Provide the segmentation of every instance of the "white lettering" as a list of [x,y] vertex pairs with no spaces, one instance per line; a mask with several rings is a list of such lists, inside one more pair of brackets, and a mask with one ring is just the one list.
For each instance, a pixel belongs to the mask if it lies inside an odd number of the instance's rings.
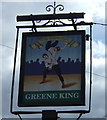
[[59,96],[60,99],[64,99],[65,97],[65,95],[64,97],[65,93],[60,93]]
[[79,98],[79,94],[77,93],[75,93],[74,96],[74,98]]
[[[75,93],[70,92],[72,93],[58,93],[60,94],[55,93],[51,93],[43,94],[44,93],[36,94],[26,94],[25,97],[26,100],[33,100],[38,99],[36,100],[49,99],[68,99],[72,98],[73,99],[74,98],[75,99],[79,98],[79,93],[75,92]],[[59,96],[58,97],[58,95],[59,95]]]
[[77,93],[60,93],[59,96],[60,99],[64,99],[75,98],[79,98],[79,94]]
[[37,95],[35,94],[31,94],[31,99],[37,99]]
[[29,100],[30,98],[30,94],[26,94],[25,99]]
[[30,99],[32,100],[39,99],[37,100],[44,99],[57,99],[57,95],[58,97],[57,93],[53,94],[53,93],[48,94],[50,93],[46,94],[27,94],[25,95],[25,99],[30,100]]

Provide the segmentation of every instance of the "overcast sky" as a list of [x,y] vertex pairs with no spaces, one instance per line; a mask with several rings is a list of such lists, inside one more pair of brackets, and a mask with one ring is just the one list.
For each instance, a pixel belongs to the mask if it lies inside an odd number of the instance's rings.
[[[2,117],[8,118],[12,117],[16,117],[9,112],[10,103],[10,99],[11,87],[12,76],[14,53],[15,44],[16,30],[16,25],[17,25],[21,24],[16,22],[16,16],[19,15],[41,14],[48,14],[45,9],[46,5],[53,4],[53,1],[51,2],[40,0],[36,2],[32,0],[29,2],[25,0],[19,0],[15,2],[8,0],[2,0],[2,2],[0,2],[0,12],[2,8],[2,12],[0,14],[0,26],[2,23],[2,30],[0,27],[0,35],[2,35],[2,39],[0,39],[0,64],[2,59],[2,68],[0,68],[0,72],[2,73]],[[104,26],[98,25],[93,25],[93,74],[94,72],[92,82],[93,82],[92,89],[92,108],[90,113],[83,116],[84,117],[95,118],[95,117],[99,118],[103,118],[105,115],[105,64],[105,31],[104,33],[105,28]],[[67,13],[72,12],[86,12],[84,21],[91,22],[100,23],[104,23],[105,21],[105,1],[107,0],[71,0],[71,2],[66,0],[62,2],[60,1],[62,0],[56,0],[56,4],[63,4],[65,8],[63,12]],[[89,29],[85,27],[84,29],[86,29],[88,34]],[[87,53],[89,53],[88,46],[87,48]],[[69,115],[70,118],[73,115]],[[60,12],[58,11],[58,13],[62,13]],[[64,116],[62,115],[62,117],[66,117]],[[83,29],[83,27],[80,28]]]

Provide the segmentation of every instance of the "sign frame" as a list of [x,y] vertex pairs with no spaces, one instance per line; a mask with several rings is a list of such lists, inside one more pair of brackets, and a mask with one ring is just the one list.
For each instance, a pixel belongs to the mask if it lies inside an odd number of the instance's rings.
[[[77,31],[63,31],[47,32],[35,32],[23,33],[22,40],[22,46],[21,61],[20,74],[19,89],[18,102],[18,106],[21,107],[36,107],[51,106],[55,107],[58,106],[56,107],[61,106],[85,106],[85,30],[79,30]],[[82,60],[82,64],[81,79],[82,79],[81,83],[82,81],[81,86],[81,92],[83,93],[81,97],[82,101],[81,99],[81,103],[71,104],[62,104],[64,105],[60,104],[61,105],[50,104],[46,105],[48,104],[43,105],[27,104],[29,103],[25,104],[21,101],[23,101],[22,95],[23,97],[23,87],[24,71],[24,66],[25,58],[26,50],[25,52],[26,46],[26,39],[29,35],[29,37],[32,36],[42,36],[61,35],[61,34],[66,35],[72,35],[70,34],[75,35],[80,34],[82,36],[81,43],[82,41],[82,45],[81,49],[82,47],[81,53],[83,54],[81,60]]]

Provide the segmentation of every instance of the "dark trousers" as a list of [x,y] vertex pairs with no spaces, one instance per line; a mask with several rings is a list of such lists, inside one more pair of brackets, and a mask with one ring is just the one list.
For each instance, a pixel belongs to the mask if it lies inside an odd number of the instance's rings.
[[47,67],[45,71],[44,70],[43,78],[46,78],[47,74],[51,71],[54,70],[55,70],[55,71],[59,78],[62,83],[64,80],[61,74],[60,66],[58,65],[54,65],[50,71],[49,69]]

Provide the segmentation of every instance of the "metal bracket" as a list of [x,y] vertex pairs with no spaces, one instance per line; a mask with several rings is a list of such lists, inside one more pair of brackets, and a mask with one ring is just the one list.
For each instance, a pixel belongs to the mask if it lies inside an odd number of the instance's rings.
[[[36,23],[40,23],[42,21],[47,21],[44,23],[42,23],[41,28],[42,26],[46,27],[50,25],[52,27],[58,26],[59,25],[66,26],[69,24],[65,23],[63,23],[65,22],[60,20],[65,19],[67,20],[68,18],[68,21],[72,21],[72,25],[74,28],[74,30],[77,30],[77,26],[76,24],[77,18],[84,18],[84,14],[86,13],[71,13],[71,12],[68,14],[56,14],[56,10],[59,9],[57,10],[62,11],[64,10],[64,6],[60,4],[56,5],[56,2],[54,2],[54,5],[49,5],[46,7],[46,11],[49,12],[51,12],[53,9],[53,14],[41,15],[32,15],[32,13],[29,17],[28,15],[26,16],[17,16],[17,22],[22,21],[32,21],[33,25],[32,29],[33,33],[34,31],[37,32],[35,22],[36,20]],[[76,19],[76,21],[73,20]]]
[[77,26],[76,25],[73,18],[72,19],[72,23],[75,31],[76,29],[77,31]]
[[33,17],[32,13],[31,15],[31,19],[33,24],[32,32],[34,30],[36,32],[37,32],[35,23]]
[[56,110],[43,110],[42,113],[42,120],[57,120],[59,118],[57,113]]
[[76,119],[79,120],[83,113],[80,113],[79,117]]

